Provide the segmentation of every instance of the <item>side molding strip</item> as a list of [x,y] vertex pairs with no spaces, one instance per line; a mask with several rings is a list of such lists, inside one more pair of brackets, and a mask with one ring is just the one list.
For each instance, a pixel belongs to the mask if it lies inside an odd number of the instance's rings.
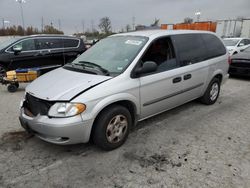
[[205,84],[203,83],[199,83],[201,84],[198,84],[189,88],[182,90],[179,91],[168,95],[160,98],[155,99],[151,101],[144,103],[143,106],[146,106],[151,105],[155,103],[159,102],[163,100],[166,100],[167,99],[183,93],[187,92],[202,86],[203,85]]

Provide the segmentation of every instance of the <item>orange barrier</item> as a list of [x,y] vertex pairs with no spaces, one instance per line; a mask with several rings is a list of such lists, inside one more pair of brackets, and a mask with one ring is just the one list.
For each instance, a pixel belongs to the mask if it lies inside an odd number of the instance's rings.
[[[216,32],[217,23],[215,22],[194,22],[196,23],[185,24],[187,23],[175,24],[173,25],[173,29],[176,30],[200,30]],[[168,27],[168,25],[166,24],[162,24],[161,27],[161,29],[167,29]]]

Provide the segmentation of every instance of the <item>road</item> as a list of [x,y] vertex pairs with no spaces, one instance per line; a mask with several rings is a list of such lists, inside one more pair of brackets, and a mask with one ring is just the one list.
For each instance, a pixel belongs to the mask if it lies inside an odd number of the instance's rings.
[[203,105],[196,101],[192,102],[139,123],[130,135],[126,143],[119,149],[108,152],[102,151],[92,144],[83,144],[68,146],[59,146],[47,143],[25,133],[20,126],[18,120],[18,108],[20,100],[24,93],[24,85],[17,93],[9,94],[4,86],[0,86],[0,116],[1,120],[0,133],[0,187],[23,187],[27,188],[42,187],[70,188],[75,187],[112,187],[116,188],[129,187],[194,187],[245,188],[250,188],[250,80],[232,78],[223,86],[221,95],[216,104],[209,106]]

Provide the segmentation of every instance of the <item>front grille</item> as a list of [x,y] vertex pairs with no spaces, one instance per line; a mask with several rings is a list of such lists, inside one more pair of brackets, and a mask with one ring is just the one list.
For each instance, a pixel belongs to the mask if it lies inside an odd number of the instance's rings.
[[[50,108],[54,103],[55,102],[52,102],[40,99],[33,96],[28,93],[27,93],[25,97],[24,107],[34,116],[37,116],[38,114],[43,115],[47,115]],[[27,115],[29,115],[28,113]]]

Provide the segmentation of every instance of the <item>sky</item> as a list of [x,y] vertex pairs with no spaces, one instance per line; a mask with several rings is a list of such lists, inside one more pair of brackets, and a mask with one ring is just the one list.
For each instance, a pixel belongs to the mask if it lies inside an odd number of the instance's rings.
[[[112,29],[114,32],[118,32],[128,24],[132,25],[134,16],[135,20],[135,24],[150,25],[156,19],[154,18],[160,19],[160,23],[182,23],[185,17],[190,17],[196,20],[195,12],[200,11],[202,21],[222,19],[233,19],[239,17],[245,17],[250,18],[250,0],[27,0],[23,5],[25,27],[32,25],[40,29],[42,24],[42,16],[45,24],[51,24],[58,29],[60,24],[62,30],[67,34],[85,31],[92,28],[98,29],[99,20],[103,17],[109,17],[112,24]],[[0,14],[1,24],[3,19],[9,21],[9,25],[22,25],[20,4],[15,1],[17,0],[0,0]]]

